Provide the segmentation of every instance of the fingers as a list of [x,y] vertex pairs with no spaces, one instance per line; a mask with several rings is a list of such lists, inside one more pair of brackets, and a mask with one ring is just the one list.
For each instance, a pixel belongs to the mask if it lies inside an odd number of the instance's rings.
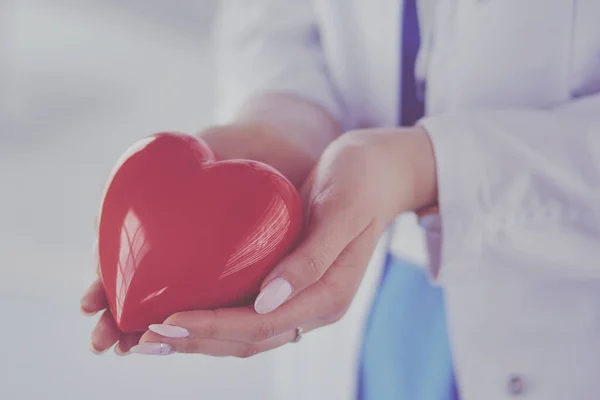
[[355,213],[350,212],[350,208],[338,200],[333,192],[329,193],[325,190],[311,201],[309,216],[309,222],[304,240],[300,244],[292,253],[283,260],[265,280],[260,294],[255,301],[255,310],[260,314],[266,314],[273,311],[290,298],[321,279],[326,272],[346,247],[350,243],[369,225],[369,219],[360,220],[351,216]]
[[[102,310],[105,310],[96,325],[91,335],[91,350],[96,354],[102,354],[115,344],[114,350],[117,355],[124,355],[128,353],[133,346],[137,345],[142,334],[127,334],[120,332],[111,313],[108,309],[108,303],[100,276],[100,266],[98,260],[98,241],[96,238],[92,251],[96,264],[96,273],[98,277],[89,287],[81,299],[81,311],[87,315],[93,315]],[[94,228],[97,235],[98,232],[98,217],[94,218]]]
[[295,298],[293,302],[284,305],[277,311],[267,315],[259,315],[250,307],[245,307],[207,311],[192,311],[177,313],[166,319],[163,324],[151,325],[148,332],[141,338],[141,342],[148,341],[148,337],[157,337],[153,334],[174,339],[185,339],[196,340],[213,339],[223,341],[232,341],[257,343],[265,341],[289,331],[293,330],[298,326],[303,325],[308,321],[315,319],[315,315],[319,315],[325,307],[307,308],[305,297],[315,296],[323,298],[321,294],[305,291]]
[[[95,261],[97,278],[87,289],[80,302],[80,308],[83,313],[87,315],[93,315],[102,310],[108,308],[108,303],[105,294],[102,282],[100,278],[100,266],[98,260],[98,241],[96,238],[92,251],[93,257]],[[97,218],[94,219],[96,232],[97,230]]]
[[[278,348],[294,341],[297,335],[296,329],[294,329],[260,342],[244,342],[190,337],[186,338],[172,338],[160,335],[154,332],[147,332],[142,338],[139,345],[132,348],[132,353],[147,355],[166,355],[176,353],[187,353],[202,354],[217,357],[230,357],[247,358]],[[303,327],[303,332],[307,333],[320,326],[320,323],[314,323]]]
[[88,315],[93,315],[102,310],[107,308],[108,304],[105,293],[103,285],[100,279],[98,277],[89,287],[84,295],[81,300],[80,307],[82,312]]
[[[98,260],[98,242],[96,238],[92,250],[92,256],[95,261],[97,278],[88,288],[80,301],[80,308],[83,313],[87,315],[94,315],[98,312],[108,307],[108,304],[100,276],[100,266]],[[95,228],[97,231],[97,218],[95,218]]]
[[131,348],[138,344],[142,333],[129,334],[120,332],[110,311],[106,310],[102,315],[91,335],[91,348],[92,352],[98,355],[102,354],[115,344],[114,350],[117,355],[125,355],[129,352]]
[[306,331],[335,322],[345,314],[359,285],[379,236],[379,230],[373,225],[369,225],[361,234],[344,249],[319,282],[302,291],[291,301],[286,303],[273,312],[266,315],[257,313],[250,307],[246,307],[208,311],[193,311],[177,313],[165,320],[163,324],[151,325],[149,330],[140,339],[139,344],[132,348],[130,352],[147,355],[166,355],[176,353],[197,353],[220,357],[230,356],[246,358],[284,345],[294,340],[296,336],[296,328],[300,326]]
[[250,307],[209,311],[193,311],[178,313],[165,320],[163,324],[150,326],[150,330],[143,335],[134,351],[143,354],[170,354],[174,352],[201,353],[216,356],[246,356],[280,346],[293,339],[287,336],[287,342],[282,336],[294,331],[298,326],[310,329],[336,321],[345,314],[358,287],[377,241],[379,234],[375,228],[371,226],[345,249],[320,281],[305,290],[273,312],[266,315],[258,314]]
[[[343,251],[320,281],[305,291],[313,290],[322,296],[308,296],[303,307],[311,309],[324,309],[322,316],[328,324],[338,321],[347,311],[359,287],[381,235],[382,228],[372,223],[349,245]],[[295,298],[290,302],[296,302]]]
[[115,344],[119,340],[120,332],[109,310],[105,310],[91,334],[91,347],[93,352],[97,354],[103,353]]
[[142,335],[141,333],[135,334],[127,334],[121,333],[118,343],[115,345],[114,350],[116,354],[121,356],[126,355],[130,352],[131,348],[132,348],[138,344],[140,339]]
[[[286,321],[277,315],[269,316],[258,315],[251,307],[240,307],[242,308],[222,309],[211,311],[193,311],[177,313],[165,320],[163,324],[150,326],[150,330],[166,337],[179,338],[213,339],[229,341],[256,342],[264,341],[294,328]],[[141,339],[145,340],[145,336]]]

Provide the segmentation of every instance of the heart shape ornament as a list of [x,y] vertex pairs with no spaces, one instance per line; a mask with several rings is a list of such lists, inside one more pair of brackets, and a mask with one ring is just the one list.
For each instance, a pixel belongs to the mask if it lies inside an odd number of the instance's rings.
[[98,247],[101,276],[111,311],[122,332],[144,332],[150,324],[162,322],[173,313],[196,309],[213,309],[251,304],[259,292],[262,281],[277,263],[289,253],[298,240],[303,225],[301,200],[295,188],[282,174],[265,164],[248,160],[218,161],[216,156],[204,142],[192,136],[178,133],[158,133],[135,143],[118,162],[107,185],[100,210]]

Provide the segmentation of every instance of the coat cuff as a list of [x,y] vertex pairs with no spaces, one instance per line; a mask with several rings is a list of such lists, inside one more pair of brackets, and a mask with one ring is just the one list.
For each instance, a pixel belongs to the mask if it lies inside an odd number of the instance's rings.
[[438,283],[449,277],[466,271],[466,266],[478,265],[481,258],[482,230],[484,212],[478,200],[482,190],[486,184],[484,154],[471,137],[478,131],[476,122],[449,115],[441,115],[422,119],[419,123],[428,133],[433,146],[437,169],[439,215],[427,215],[419,221],[426,233],[429,261],[430,276]]

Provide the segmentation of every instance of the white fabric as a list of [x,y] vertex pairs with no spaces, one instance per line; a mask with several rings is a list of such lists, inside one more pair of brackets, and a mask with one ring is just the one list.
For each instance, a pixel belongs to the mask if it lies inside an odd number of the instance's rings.
[[[422,120],[432,139],[437,157],[441,216],[423,222],[430,232],[426,237],[413,216],[403,216],[393,250],[428,266],[433,278],[445,288],[452,346],[463,400],[502,400],[520,393],[530,400],[597,399],[600,395],[600,253],[600,4],[598,0],[532,0],[517,2],[502,0],[440,0],[435,7],[424,1],[419,8],[434,13],[426,16],[425,38],[416,73],[427,81],[427,117]],[[397,121],[401,2],[396,0],[223,0],[230,11],[222,21],[223,32],[252,33],[249,37],[229,34],[219,45],[226,56],[221,58],[223,109],[232,110],[254,91],[289,90],[321,103],[347,127],[394,126]]]

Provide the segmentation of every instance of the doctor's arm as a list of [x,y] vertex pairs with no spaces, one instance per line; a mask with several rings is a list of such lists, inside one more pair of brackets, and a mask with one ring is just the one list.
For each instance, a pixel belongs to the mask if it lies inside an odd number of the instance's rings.
[[146,354],[161,354],[164,350],[226,356],[247,357],[282,346],[294,340],[296,327],[301,327],[306,332],[337,321],[350,306],[380,235],[398,213],[419,210],[439,202],[442,222],[442,261],[437,278],[473,272],[472,268],[510,268],[534,272],[536,276],[553,274],[563,277],[587,278],[600,276],[596,261],[600,256],[600,111],[600,97],[589,97],[555,109],[542,111],[486,110],[450,113],[424,119],[414,128],[374,129],[345,133],[328,146],[303,188],[308,220],[302,241],[266,278],[254,306],[213,311],[194,311],[176,314],[144,334],[134,351]]
[[265,162],[275,167],[298,185],[302,182],[327,144],[340,134],[345,120],[342,104],[330,82],[320,43],[312,2],[307,0],[223,0],[220,4],[214,30],[214,42],[217,76],[217,120],[219,127],[200,134],[223,158],[247,158]]
[[420,123],[427,131],[432,142],[437,166],[437,185],[441,217],[442,249],[430,249],[434,252],[441,251],[441,267],[433,265],[433,272],[440,280],[457,274],[470,273],[470,269],[478,267],[524,270],[537,274],[579,278],[599,278],[600,270],[595,262],[600,256],[600,95],[595,94],[552,109],[533,111],[508,110],[455,112],[423,119]]
[[[597,261],[600,257],[600,95],[575,100],[551,110],[485,110],[456,112],[425,118],[414,128],[372,129],[348,133],[339,138],[326,150],[305,190],[310,217],[306,236],[296,250],[281,263],[266,280],[255,307],[260,314],[272,314],[270,331],[279,334],[296,326],[315,326],[310,318],[319,320],[317,327],[331,321],[328,317],[342,315],[352,300],[374,246],[374,239],[401,212],[424,210],[437,202],[441,215],[442,243],[441,256],[441,268],[433,264],[433,275],[439,279],[456,274],[471,274],[473,268],[510,268],[538,275],[583,278],[600,277]],[[296,315],[284,317],[286,310],[300,309]]]

